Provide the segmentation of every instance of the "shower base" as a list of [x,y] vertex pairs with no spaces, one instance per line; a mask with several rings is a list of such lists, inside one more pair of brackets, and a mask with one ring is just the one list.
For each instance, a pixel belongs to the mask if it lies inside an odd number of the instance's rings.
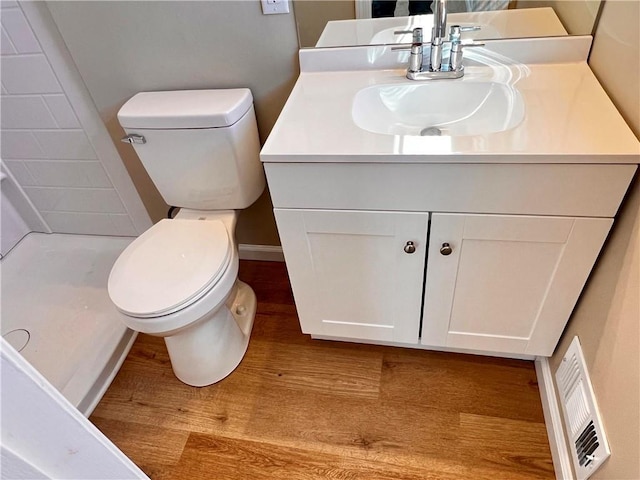
[[1,260],[1,335],[15,348],[55,387],[86,416],[90,415],[116,374],[135,340],[136,334],[121,323],[107,293],[107,279],[112,266],[119,255],[134,238],[124,237],[30,233]]

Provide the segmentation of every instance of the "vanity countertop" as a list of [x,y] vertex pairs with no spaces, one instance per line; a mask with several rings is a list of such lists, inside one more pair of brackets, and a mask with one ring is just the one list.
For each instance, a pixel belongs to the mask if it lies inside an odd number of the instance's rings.
[[353,98],[362,89],[373,85],[414,84],[419,83],[405,79],[402,69],[387,70],[302,72],[279,118],[261,152],[262,162],[325,162],[480,163],[639,164],[640,144],[612,103],[585,62],[556,64],[520,64],[466,67],[465,76],[457,80],[436,80],[440,82],[469,82],[488,81],[511,84],[521,93],[525,106],[524,118],[516,127],[497,133],[463,136],[426,136],[377,134],[362,129],[355,124],[352,115]]

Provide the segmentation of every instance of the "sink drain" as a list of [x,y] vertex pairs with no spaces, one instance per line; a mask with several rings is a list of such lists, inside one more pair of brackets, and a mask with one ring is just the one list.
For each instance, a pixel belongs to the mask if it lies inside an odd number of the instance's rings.
[[3,334],[2,336],[9,344],[19,352],[23,350],[29,342],[30,338],[30,331],[23,329],[16,329]]
[[423,136],[439,136],[443,133],[442,132],[438,127],[432,126],[431,127],[427,127],[420,131],[420,135]]

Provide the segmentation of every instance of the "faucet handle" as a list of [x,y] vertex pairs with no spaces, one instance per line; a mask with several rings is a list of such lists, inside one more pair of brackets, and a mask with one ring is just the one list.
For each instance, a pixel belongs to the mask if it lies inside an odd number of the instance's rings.
[[472,47],[481,47],[486,45],[482,42],[468,41],[463,42],[458,38],[451,41],[450,62],[449,67],[451,71],[458,71],[462,70],[462,66],[463,48]]
[[416,44],[417,43],[423,43],[423,30],[421,27],[417,27],[411,30],[402,30],[394,31],[394,35],[410,34],[414,35],[413,36],[412,43]]
[[451,25],[450,28],[449,37],[449,41],[454,42],[459,42],[461,39],[461,34],[464,32],[478,31],[481,30],[481,26],[468,26],[462,27],[458,25]]
[[401,46],[391,47],[391,50],[410,50],[408,72],[420,72],[422,68],[423,60],[423,43],[414,43],[410,46]]

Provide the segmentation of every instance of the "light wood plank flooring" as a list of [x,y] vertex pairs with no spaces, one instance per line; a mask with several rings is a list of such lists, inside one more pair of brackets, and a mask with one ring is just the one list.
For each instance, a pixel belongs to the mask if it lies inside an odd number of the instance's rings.
[[554,479],[553,471],[533,362],[316,340],[301,333],[284,263],[243,261],[239,277],[253,286],[259,299],[258,311],[248,352],[237,370],[218,384],[203,388],[187,387],[173,376],[163,339],[140,334],[124,365],[90,419],[153,479],[191,480],[316,479],[382,480],[467,479]]

